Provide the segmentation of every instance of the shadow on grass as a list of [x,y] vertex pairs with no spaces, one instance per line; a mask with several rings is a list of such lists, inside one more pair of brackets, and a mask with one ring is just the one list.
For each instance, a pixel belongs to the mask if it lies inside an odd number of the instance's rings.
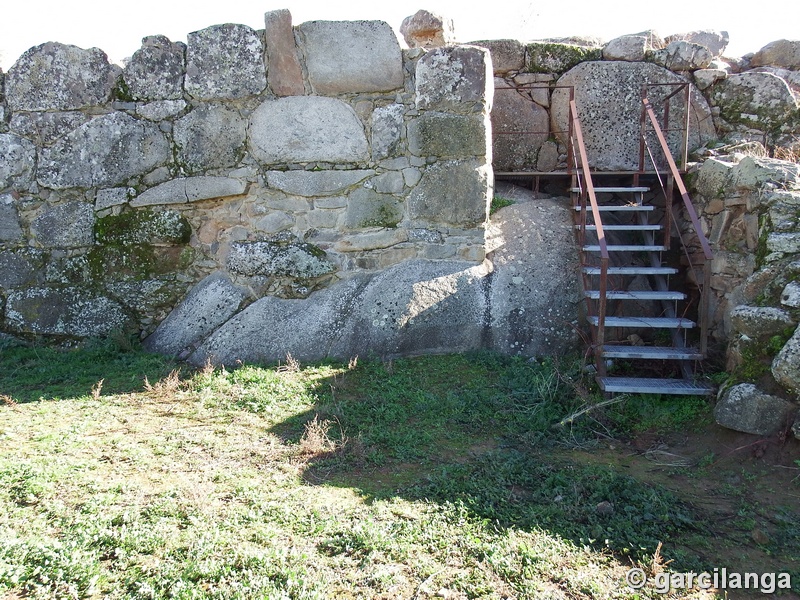
[[[651,559],[658,545],[704,532],[705,528],[697,519],[692,508],[667,490],[603,466],[561,463],[552,455],[561,443],[584,434],[578,430],[554,430],[553,425],[580,407],[582,391],[575,367],[546,362],[536,363],[489,354],[471,354],[401,360],[391,363],[367,362],[324,383],[319,389],[329,388],[315,408],[277,424],[271,431],[299,448],[306,461],[304,477],[308,484],[357,488],[367,501],[396,497],[459,507],[456,512],[495,528],[542,529],[574,542],[639,560]],[[694,556],[685,555],[674,566],[697,567]]]
[[49,347],[19,346],[0,347],[0,394],[9,397],[13,402],[24,403],[42,400],[54,400],[90,396],[94,387],[102,380],[102,390],[104,394],[119,394],[139,392],[145,390],[145,381],[155,382],[180,366],[173,362],[160,356],[143,353],[132,345],[107,340],[90,342],[79,351]]

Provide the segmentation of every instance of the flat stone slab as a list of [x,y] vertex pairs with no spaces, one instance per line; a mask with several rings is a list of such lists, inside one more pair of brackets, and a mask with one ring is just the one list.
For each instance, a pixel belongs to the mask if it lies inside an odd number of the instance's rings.
[[229,269],[233,272],[249,276],[258,275],[284,275],[300,279],[312,279],[335,271],[335,266],[328,261],[325,252],[309,243],[282,243],[266,241],[244,241],[232,243],[227,263]]
[[222,273],[213,273],[195,285],[184,300],[180,303],[145,341],[144,346],[147,350],[170,356],[179,356],[192,349],[238,312],[248,295],[245,289],[232,283],[228,276]]
[[[642,86],[646,83],[685,83],[685,79],[655,64],[614,61],[580,63],[558,80],[558,86],[574,86],[576,102],[587,149],[588,159],[593,168],[601,170],[638,170]],[[690,129],[689,150],[697,148],[716,137],[708,104],[698,90],[690,83]],[[552,96],[551,122],[553,131],[564,144],[568,130],[569,94],[567,89],[555,89]],[[649,98],[659,118],[663,98],[673,91],[674,87],[650,87]],[[670,111],[671,124],[681,123],[684,106],[676,99]],[[674,156],[678,156],[678,150],[682,134],[667,137]],[[660,148],[651,141],[654,155],[660,156]]]
[[488,211],[490,166],[476,159],[458,161],[454,160],[436,162],[425,171],[420,181],[410,194],[407,201],[409,218],[413,221],[443,223],[468,228],[477,226],[486,221]]
[[249,147],[255,159],[264,164],[323,161],[333,163],[348,163],[365,161],[369,158],[368,145],[363,125],[351,106],[338,99],[314,96],[301,97],[288,97],[262,103],[252,114],[249,127]]
[[269,171],[266,176],[269,187],[277,189],[288,194],[309,197],[338,195],[375,174],[374,170],[340,170],[306,171],[294,170],[296,171]]
[[295,28],[297,39],[305,57],[309,83],[316,94],[331,95],[346,93],[392,91],[402,87],[404,81],[401,50],[396,36],[390,26],[382,21],[313,21],[301,24]]
[[149,189],[129,202],[132,207],[167,204],[177,204],[231,196],[243,195],[247,189],[247,183],[240,180],[226,177],[202,176],[182,178],[174,179]]

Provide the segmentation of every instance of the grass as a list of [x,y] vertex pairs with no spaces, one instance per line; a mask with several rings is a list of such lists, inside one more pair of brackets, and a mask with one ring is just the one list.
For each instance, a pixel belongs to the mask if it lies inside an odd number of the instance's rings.
[[[277,368],[189,369],[130,348],[104,344],[76,351],[2,348],[0,450],[0,595],[16,598],[658,598],[652,587],[634,593],[623,583],[626,570],[637,565],[649,572],[711,568],[727,545],[715,520],[689,496],[604,458],[603,448],[655,423],[679,429],[708,416],[710,408],[699,403],[671,412],[654,397],[640,406],[624,402],[593,411],[564,427],[553,426],[594,399],[581,382],[579,365],[478,354],[301,366],[291,359]],[[738,532],[760,527],[766,513],[772,520],[762,552],[790,568],[800,556],[796,508],[757,507],[749,496],[731,489]],[[720,471],[712,456],[691,475]],[[742,537],[732,536],[731,550],[742,554]],[[697,590],[672,597],[702,597]]]

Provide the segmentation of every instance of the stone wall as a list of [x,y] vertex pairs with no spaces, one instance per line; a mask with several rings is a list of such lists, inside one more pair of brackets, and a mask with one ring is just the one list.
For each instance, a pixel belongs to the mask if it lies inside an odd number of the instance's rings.
[[0,140],[0,304],[3,330],[12,334],[81,337],[132,327],[149,334],[193,284],[212,273],[223,271],[252,297],[301,298],[355,272],[381,270],[409,259],[460,260],[480,265],[484,259],[484,229],[491,192],[489,117],[492,84],[488,51],[475,47],[402,51],[392,29],[384,22],[309,22],[293,28],[288,10],[267,13],[264,31],[233,24],[218,25],[189,34],[186,46],[161,36],[148,37],[123,69],[109,63],[102,52],[50,42],[28,50],[5,75]]

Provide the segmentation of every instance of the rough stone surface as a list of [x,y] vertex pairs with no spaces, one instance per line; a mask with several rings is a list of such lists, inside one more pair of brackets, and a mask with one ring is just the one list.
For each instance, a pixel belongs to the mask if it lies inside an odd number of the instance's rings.
[[564,73],[582,62],[600,60],[602,56],[602,48],[558,42],[544,41],[535,41],[527,44],[526,49],[527,62],[525,68],[526,72],[537,73]]
[[418,60],[416,68],[416,107],[422,109],[461,112],[471,112],[478,106],[482,110],[484,106],[490,108],[493,84],[490,55],[488,50],[474,46],[452,46],[431,50]]
[[290,11],[286,9],[270,11],[265,13],[265,59],[267,66],[267,80],[269,87],[276,96],[281,97],[305,94],[301,65],[298,56],[294,34],[292,27],[292,19]]
[[353,299],[366,282],[368,276],[357,276],[316,292],[308,299],[284,299],[273,297],[263,297],[229,320],[204,342],[188,359],[194,364],[201,365],[208,361],[216,365],[235,365],[239,362],[253,364],[273,363],[285,360],[288,352],[299,361],[319,360],[329,355],[331,346],[338,332],[352,310]]
[[[550,136],[549,115],[547,110],[532,100],[530,94],[524,94],[504,84],[503,80],[497,79],[495,83],[495,91],[491,114],[493,145],[493,167],[499,171],[535,170],[536,160],[540,149]],[[536,132],[522,135],[518,132]]]
[[791,233],[768,233],[766,246],[769,251],[773,253],[790,254],[800,253],[800,232],[795,232]]
[[107,187],[126,182],[129,178],[143,174],[168,161],[171,156],[169,145],[164,135],[154,124],[135,119],[123,113],[118,112],[94,118],[49,147],[41,150],[37,174],[39,183],[44,186],[55,188],[84,187]]
[[765,436],[772,435],[781,431],[787,426],[797,407],[791,403],[781,398],[763,393],[753,384],[743,383],[723,390],[717,402],[714,412],[716,422],[723,427],[751,434]]
[[156,245],[185,244],[189,242],[191,228],[185,217],[173,210],[165,210],[154,212],[148,209],[143,209],[104,217],[98,220],[96,226],[96,240],[98,244],[129,245],[151,244]]
[[265,102],[258,107],[251,116],[249,131],[249,144],[251,152],[258,161],[266,164],[319,161],[348,163],[368,160],[368,145],[363,125],[353,109],[341,100],[323,97],[289,97]]
[[126,204],[135,193],[135,189],[122,187],[118,188],[110,188],[98,190],[95,199],[95,212],[116,206]]
[[626,35],[613,39],[606,44],[603,49],[603,60],[616,60],[636,62],[640,62],[644,61],[646,54],[649,49],[648,37],[646,35],[637,34],[633,35]]
[[131,206],[136,207],[159,204],[174,204],[200,201],[209,199],[240,195],[246,192],[247,186],[245,182],[233,178],[209,176],[196,176],[198,177],[180,178],[174,179],[159,185],[144,192],[130,202]]
[[43,279],[46,254],[41,250],[30,248],[24,248],[0,252],[0,288],[12,288],[26,286],[33,286],[41,283]]
[[381,21],[314,21],[300,24],[296,29],[299,44],[305,56],[309,82],[315,94],[330,95],[345,93],[389,91],[403,87],[402,54],[396,36],[389,25]]
[[800,308],[800,282],[794,281],[785,286],[781,294],[781,304],[790,308]]
[[263,58],[263,47],[259,34],[248,26],[236,24],[225,24],[213,26],[188,34],[185,87],[186,91],[196,99],[207,100],[230,98],[243,98],[261,93],[266,87],[266,71]]
[[705,30],[697,30],[690,32],[668,36],[664,41],[668,44],[677,41],[685,41],[703,46],[709,50],[713,57],[721,57],[729,42],[729,35],[727,31]]
[[488,272],[485,265],[476,266],[462,261],[429,261],[413,260],[396,265],[376,275],[364,288],[355,300],[354,306],[329,351],[331,356],[342,358],[364,355],[371,352],[385,358],[426,353],[461,352],[481,347],[488,327],[487,319],[488,307],[485,290]]
[[369,189],[361,188],[350,195],[342,225],[346,229],[359,229],[371,227],[395,227],[403,217],[402,205],[396,197],[386,194],[382,194]]
[[81,338],[106,335],[113,331],[126,328],[130,323],[130,317],[119,303],[109,298],[77,287],[52,288],[48,287],[34,287],[22,290],[14,290],[7,296],[5,325],[10,331],[30,334],[76,337]]
[[490,166],[478,160],[465,160],[463,161],[442,161],[428,168],[419,183],[408,197],[408,205],[409,217],[414,221],[446,223],[462,227],[474,227],[486,221],[490,196]]
[[171,356],[179,356],[196,346],[234,315],[249,296],[245,289],[232,283],[224,273],[214,273],[195,285],[187,296],[143,343],[147,350]]
[[694,72],[693,75],[695,83],[700,90],[704,90],[707,89],[714,84],[727,78],[728,74],[725,70],[709,68],[710,69],[700,69]]
[[173,134],[177,149],[178,160],[182,162],[188,173],[195,174],[211,169],[235,166],[242,158],[245,152],[246,122],[237,111],[221,105],[211,104],[198,107],[187,115],[176,121],[174,125]]
[[89,117],[79,112],[70,111],[66,112],[26,112],[13,114],[9,126],[11,132],[27,138],[39,145],[46,146],[67,134],[89,120]]
[[729,123],[764,130],[780,129],[790,121],[797,122],[798,104],[786,82],[782,79],[770,73],[758,72],[748,72],[731,75],[725,80],[714,86],[711,96],[712,104],[720,108],[721,117]]
[[775,335],[796,324],[787,312],[778,308],[747,306],[742,305],[735,308],[731,311],[731,324],[735,330],[751,338]]
[[771,371],[776,381],[787,388],[795,392],[800,391],[800,326],[778,353],[773,360]]
[[182,98],[184,73],[184,45],[179,43],[172,43],[167,37],[159,35],[142,38],[142,47],[134,53],[124,70],[124,79],[131,97],[136,100],[154,100],[167,99],[176,100]]
[[400,32],[409,48],[423,48],[427,49],[449,45],[455,43],[453,20],[425,10],[420,10],[413,15],[405,18],[400,25]]
[[484,40],[471,42],[468,44],[485,48],[490,51],[493,69],[495,75],[503,75],[508,73],[521,71],[524,67],[525,61],[525,46],[521,41],[512,39],[502,39],[498,40]]
[[6,77],[5,92],[7,103],[12,112],[22,111],[70,110],[101,105],[109,99],[118,75],[118,68],[110,65],[104,52],[96,48],[86,50],[52,41],[27,50],[10,69]]
[[315,246],[305,243],[287,243],[263,241],[232,243],[227,263],[230,270],[236,273],[250,276],[255,275],[284,275],[301,279],[309,279],[332,273],[335,269],[334,265],[328,261],[324,252]]
[[459,115],[448,113],[430,111],[425,113],[408,123],[407,130],[409,149],[412,154],[419,156],[431,156],[457,158],[476,156],[486,156],[488,152],[486,133],[487,127],[482,115]]
[[388,248],[404,242],[408,240],[408,234],[406,230],[402,229],[376,229],[372,228],[351,236],[344,236],[334,245],[334,249],[338,252],[360,252],[372,250]]
[[136,109],[136,114],[146,119],[153,121],[159,121],[176,116],[183,112],[187,105],[183,99],[177,100],[165,100],[150,102],[146,104],[137,104]]
[[543,172],[555,171],[559,164],[560,156],[558,146],[554,141],[547,141],[542,144],[537,157],[536,170]]
[[13,134],[0,134],[0,190],[12,188],[23,190],[29,189],[33,179],[36,160],[36,148],[33,143],[26,139]]
[[762,48],[749,60],[752,67],[765,66],[772,66],[795,70],[800,69],[800,40],[786,40],[784,39],[771,42]]
[[31,222],[31,233],[36,242],[44,247],[57,248],[73,248],[93,245],[94,239],[94,208],[91,204],[80,202],[72,202],[47,209]]
[[[634,170],[638,168],[638,158],[641,106],[641,88],[644,83],[685,83],[683,78],[654,64],[616,61],[583,62],[558,79],[558,85],[575,86],[575,97],[583,130],[589,161],[596,168],[602,170]],[[700,93],[693,86],[690,97],[690,151],[717,137],[712,122],[710,108]],[[554,131],[565,132],[568,128],[568,92],[557,88],[552,97],[551,119]],[[649,99],[660,115],[661,98],[668,94],[666,86],[650,87]],[[681,122],[684,107],[677,103],[671,107],[671,119]],[[682,136],[668,138],[674,154]],[[564,134],[559,134],[562,143]]]
[[274,188],[289,194],[308,197],[338,195],[375,174],[373,170],[326,170],[322,171],[269,171],[266,177],[269,187]]
[[490,300],[491,305],[492,347],[500,352],[526,356],[567,355],[577,347],[576,327],[581,298],[577,250],[572,238],[572,217],[568,200],[534,199],[532,192],[518,188],[500,188],[497,193],[515,198],[515,204],[503,208],[492,215],[487,233],[487,257],[494,266]]
[[15,205],[14,198],[11,194],[4,194],[0,196],[0,243],[11,242],[18,242],[22,240],[24,235],[19,222],[19,216]]
[[391,156],[397,152],[402,136],[404,124],[404,107],[399,104],[393,104],[388,106],[376,108],[373,112],[371,122],[372,155],[374,160],[380,160]]
[[671,41],[665,48],[652,52],[652,58],[653,62],[668,69],[675,71],[693,71],[699,69],[704,69],[709,66],[714,58],[714,56],[708,48],[702,45],[682,40]]

